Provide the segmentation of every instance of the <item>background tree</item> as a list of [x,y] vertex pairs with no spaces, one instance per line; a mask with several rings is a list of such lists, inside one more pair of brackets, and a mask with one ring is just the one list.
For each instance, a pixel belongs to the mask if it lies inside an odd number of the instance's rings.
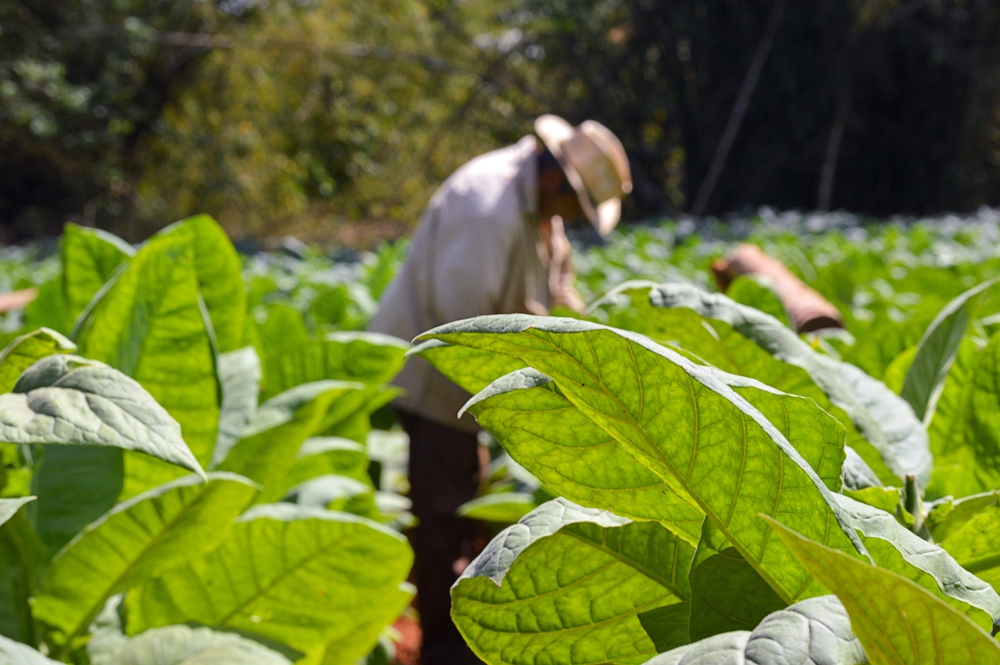
[[120,0],[115,2],[8,0],[0,1],[0,215],[9,238],[57,232],[68,215],[105,225],[125,214],[131,205],[139,157],[136,151],[140,141],[195,70],[202,50],[156,42],[149,35],[177,31],[208,32],[226,29],[247,19],[250,13],[236,0],[205,2],[198,0]]
[[[708,215],[755,208],[842,208],[875,215],[922,214],[1000,204],[1000,9],[988,0],[820,0],[806,5],[779,0],[494,0],[472,3],[455,0],[271,1],[128,0],[112,3],[9,0],[0,3],[0,217],[8,239],[55,232],[66,218],[103,226],[134,239],[192,212],[210,212],[235,236],[290,232],[317,237],[345,220],[396,224],[354,224],[395,234],[415,221],[436,186],[463,161],[529,133],[534,116],[550,110],[575,121],[595,117],[620,134],[632,160],[636,185],[625,212],[632,218],[689,211],[715,159],[719,178],[704,198]],[[761,67],[755,85],[746,85],[755,54]],[[728,125],[731,149],[718,149]],[[777,16],[769,49],[766,25]]]

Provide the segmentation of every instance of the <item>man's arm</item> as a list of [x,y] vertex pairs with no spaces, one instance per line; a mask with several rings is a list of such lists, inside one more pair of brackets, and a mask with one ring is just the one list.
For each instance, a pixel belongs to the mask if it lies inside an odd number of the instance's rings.
[[575,288],[575,272],[572,265],[572,248],[564,229],[562,218],[556,216],[548,220],[543,220],[539,227],[549,255],[549,272],[548,285],[550,293],[551,308],[564,307],[581,314],[584,310],[585,305]]

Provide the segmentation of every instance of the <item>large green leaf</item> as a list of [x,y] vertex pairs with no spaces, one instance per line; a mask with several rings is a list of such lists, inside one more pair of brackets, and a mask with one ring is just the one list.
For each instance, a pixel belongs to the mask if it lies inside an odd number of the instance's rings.
[[961,526],[957,528],[941,542],[941,546],[946,550],[966,569],[992,585],[996,589],[1000,589],[1000,507],[994,505],[975,514]]
[[499,378],[524,367],[524,363],[516,358],[464,346],[446,344],[438,340],[429,340],[414,347],[407,355],[418,355],[426,360],[451,381],[471,394],[475,395]]
[[235,350],[219,354],[216,359],[216,367],[222,395],[221,399],[217,438],[210,463],[213,468],[222,462],[228,452],[242,436],[258,406],[258,395],[262,372],[259,357],[252,345]]
[[337,381],[319,381],[295,387],[265,402],[251,419],[242,437],[225,456],[217,468],[243,475],[260,484],[264,489],[260,499],[266,501],[280,498],[287,488],[280,484],[295,463],[297,453],[306,439],[323,431],[329,420],[338,410],[338,402],[348,402],[347,396],[367,390],[362,384]]
[[865,665],[869,662],[860,643],[851,631],[851,622],[842,604],[834,596],[821,596],[803,601],[767,616],[751,631],[738,631],[715,636],[663,653],[648,661],[648,665],[741,665],[745,663],[759,665]]
[[67,324],[71,327],[94,297],[116,272],[124,264],[135,254],[135,249],[123,240],[102,230],[83,227],[73,224],[65,224],[61,244],[63,301],[67,317]]
[[104,665],[291,665],[291,661],[283,655],[258,643],[235,634],[214,631],[208,628],[194,628],[179,625],[149,630],[129,640],[117,654]]
[[209,315],[212,329],[220,354],[232,351],[244,346],[247,311],[247,297],[242,275],[241,261],[234,247],[221,227],[209,215],[199,215],[176,223],[160,231],[156,238],[170,238],[189,243],[193,251],[193,265],[197,278],[197,287]]
[[59,631],[52,634],[58,643],[64,644],[83,634],[101,610],[109,597],[126,590],[161,572],[212,550],[226,538],[235,519],[250,502],[256,489],[242,477],[224,473],[212,473],[206,482],[196,476],[182,478],[126,501],[89,526],[51,561],[33,603],[34,615]]
[[[637,334],[579,320],[514,315],[481,317],[442,326],[420,336],[497,352],[517,358],[551,378],[567,400],[711,520],[786,602],[820,593],[821,589],[757,520],[756,513],[780,515],[835,547],[852,552],[861,547],[853,533],[840,527],[830,491],[804,458],[754,405],[777,414],[783,400],[798,400],[814,411],[805,421],[795,423],[807,430],[827,416],[809,400],[788,396],[749,379],[728,375],[711,367],[701,366]],[[844,445],[821,434],[813,440],[815,460],[828,458]]]
[[64,444],[47,446],[42,461],[33,478],[34,490],[39,497],[36,521],[39,534],[53,551],[66,543],[82,528],[106,512],[115,504],[123,484],[123,449],[140,458],[155,458],[169,468],[181,467],[204,473],[182,437],[178,423],[134,380],[102,363],[68,355],[51,355],[37,362],[26,371],[15,386],[15,393],[0,395],[0,435],[8,441],[23,443]]
[[71,341],[56,331],[44,327],[18,337],[0,352],[0,393],[7,393],[12,391],[21,374],[37,361],[50,355],[59,354],[67,354],[75,352],[78,348]]
[[[774,542],[767,532],[752,529],[753,518],[737,519],[743,510],[782,512],[848,552],[865,551],[855,531],[860,533],[877,561],[940,589],[940,593],[979,621],[988,622],[1000,615],[1000,599],[987,585],[962,571],[942,549],[929,545],[899,525],[890,515],[830,492],[838,487],[842,453],[831,433],[824,433],[824,419],[834,422],[809,400],[780,394],[753,382],[697,365],[641,336],[586,322],[518,316],[486,317],[448,325],[427,334],[447,341],[489,348],[513,355],[553,375],[556,386],[570,402],[663,478],[673,475],[680,496],[689,496],[735,549],[785,602],[812,592],[810,582],[776,550],[767,551]],[[471,403],[489,396],[490,387]],[[791,579],[798,579],[800,586],[791,587]],[[615,502],[602,507],[615,511]],[[804,517],[815,510],[813,521]]]
[[550,490],[584,506],[611,510],[619,515],[640,520],[657,520],[693,545],[698,543],[705,513],[633,456],[626,446],[595,424],[588,416],[555,390],[549,378],[532,369],[523,369],[500,378],[473,398],[466,407],[483,427],[494,434],[515,461],[529,470]]
[[952,495],[961,497],[996,489],[1000,484],[1000,367],[1000,333],[993,336],[985,348],[978,352],[971,340],[960,347],[958,357],[949,375],[931,426],[932,443],[940,449],[929,492],[935,496]]
[[1000,663],[1000,646],[981,628],[953,608],[917,584],[889,570],[873,566],[840,553],[804,537],[781,525],[769,520],[777,535],[820,582],[838,596],[850,617],[853,630],[873,665],[966,665],[970,663]]
[[[653,283],[632,281],[621,286],[606,297],[606,301],[620,306],[610,310],[609,317],[616,326],[641,333],[659,342],[685,350],[695,355],[697,360],[710,364],[730,373],[753,378],[780,391],[813,399],[819,406],[839,420],[845,427],[847,435],[846,443],[861,456],[882,483],[893,485],[901,484],[895,473],[886,466],[881,453],[863,436],[847,413],[835,405],[805,369],[777,357],[756,342],[747,338],[726,321],[716,318],[704,318],[693,310],[685,307],[668,308],[651,306],[649,295]],[[788,330],[777,333],[787,336]]]
[[52,355],[38,361],[22,374],[11,393],[0,395],[0,441],[23,444],[53,444],[108,447],[139,452],[199,473],[203,471],[182,438],[178,423],[134,380],[103,363],[71,355]]
[[349,638],[354,629],[384,614],[383,602],[397,593],[407,576],[412,559],[412,552],[402,535],[369,520],[352,515],[287,504],[258,505],[239,519],[230,537],[215,551],[168,571],[127,594],[128,630],[132,635],[150,628],[193,621],[209,627],[229,628],[272,639],[304,652],[322,647],[330,641]]
[[388,382],[402,367],[409,344],[396,338],[375,333],[353,332],[336,332],[280,351],[267,357],[266,368],[266,381],[262,397],[266,399],[300,384],[323,380],[337,380],[354,381],[367,384],[380,384]]
[[784,362],[802,368],[825,393],[833,404],[844,410],[867,440],[881,452],[887,465],[900,477],[913,473],[924,487],[930,477],[932,462],[926,431],[908,404],[879,381],[853,366],[817,352],[793,332],[771,316],[734,302],[720,294],[711,294],[688,284],[661,284],[650,290],[649,297],[653,306],[691,309],[703,316],[724,321],[741,334]]
[[848,516],[851,524],[861,538],[871,559],[877,566],[894,572],[917,583],[929,592],[967,616],[983,628],[990,628],[1000,617],[1000,597],[988,584],[960,566],[946,550],[921,538],[902,525],[894,516],[884,511],[841,495],[834,495],[834,499],[843,514]]
[[638,614],[681,602],[688,597],[687,571],[694,549],[658,524],[635,522],[605,512],[579,507],[561,498],[544,504],[498,535],[466,569],[452,590],[452,617],[476,654],[491,665],[547,662],[568,663],[641,663],[657,652],[652,641],[645,635]]
[[[216,441],[220,406],[220,391],[216,375],[211,332],[203,315],[193,233],[177,230],[155,236],[138,251],[115,284],[100,297],[78,327],[76,341],[83,355],[105,362],[135,379],[180,423],[184,439],[201,464],[208,465]],[[122,493],[124,499],[176,478],[176,470],[127,453],[125,463],[126,480]]]
[[980,295],[998,282],[1000,277],[982,283],[966,291],[946,305],[927,329],[919,343],[914,357],[906,376],[900,395],[909,403],[917,418],[929,423],[949,369],[955,359],[961,341],[980,301]]

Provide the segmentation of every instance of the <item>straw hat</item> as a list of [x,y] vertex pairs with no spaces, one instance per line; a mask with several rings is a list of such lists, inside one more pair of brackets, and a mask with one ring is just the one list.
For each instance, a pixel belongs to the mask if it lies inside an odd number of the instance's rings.
[[596,121],[589,120],[574,128],[565,119],[547,113],[535,121],[535,131],[562,167],[569,182],[578,195],[583,211],[602,237],[607,236],[619,221],[621,212],[621,197],[631,191],[632,185],[629,163],[622,144],[610,130]]

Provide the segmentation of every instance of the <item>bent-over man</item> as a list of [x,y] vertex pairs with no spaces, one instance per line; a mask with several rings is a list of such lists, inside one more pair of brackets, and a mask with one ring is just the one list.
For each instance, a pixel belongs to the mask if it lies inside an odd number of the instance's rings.
[[[569,244],[562,225],[585,216],[604,237],[620,219],[621,197],[632,189],[630,169],[622,144],[605,126],[591,120],[574,127],[559,117],[546,114],[535,121],[536,136],[526,136],[514,145],[475,158],[453,173],[433,196],[414,235],[408,259],[384,296],[369,329],[408,340],[440,324],[480,315],[512,313],[544,314],[558,305],[582,312],[583,304],[574,287]],[[399,418],[410,439],[410,477],[413,511],[419,522],[414,534],[415,572],[423,637],[421,665],[464,665],[478,662],[451,622],[449,590],[472,553],[472,523],[456,515],[457,508],[474,497],[480,477],[476,424],[468,414],[457,420],[457,414],[470,396],[420,358],[412,356],[393,383],[407,391],[396,403]]]

